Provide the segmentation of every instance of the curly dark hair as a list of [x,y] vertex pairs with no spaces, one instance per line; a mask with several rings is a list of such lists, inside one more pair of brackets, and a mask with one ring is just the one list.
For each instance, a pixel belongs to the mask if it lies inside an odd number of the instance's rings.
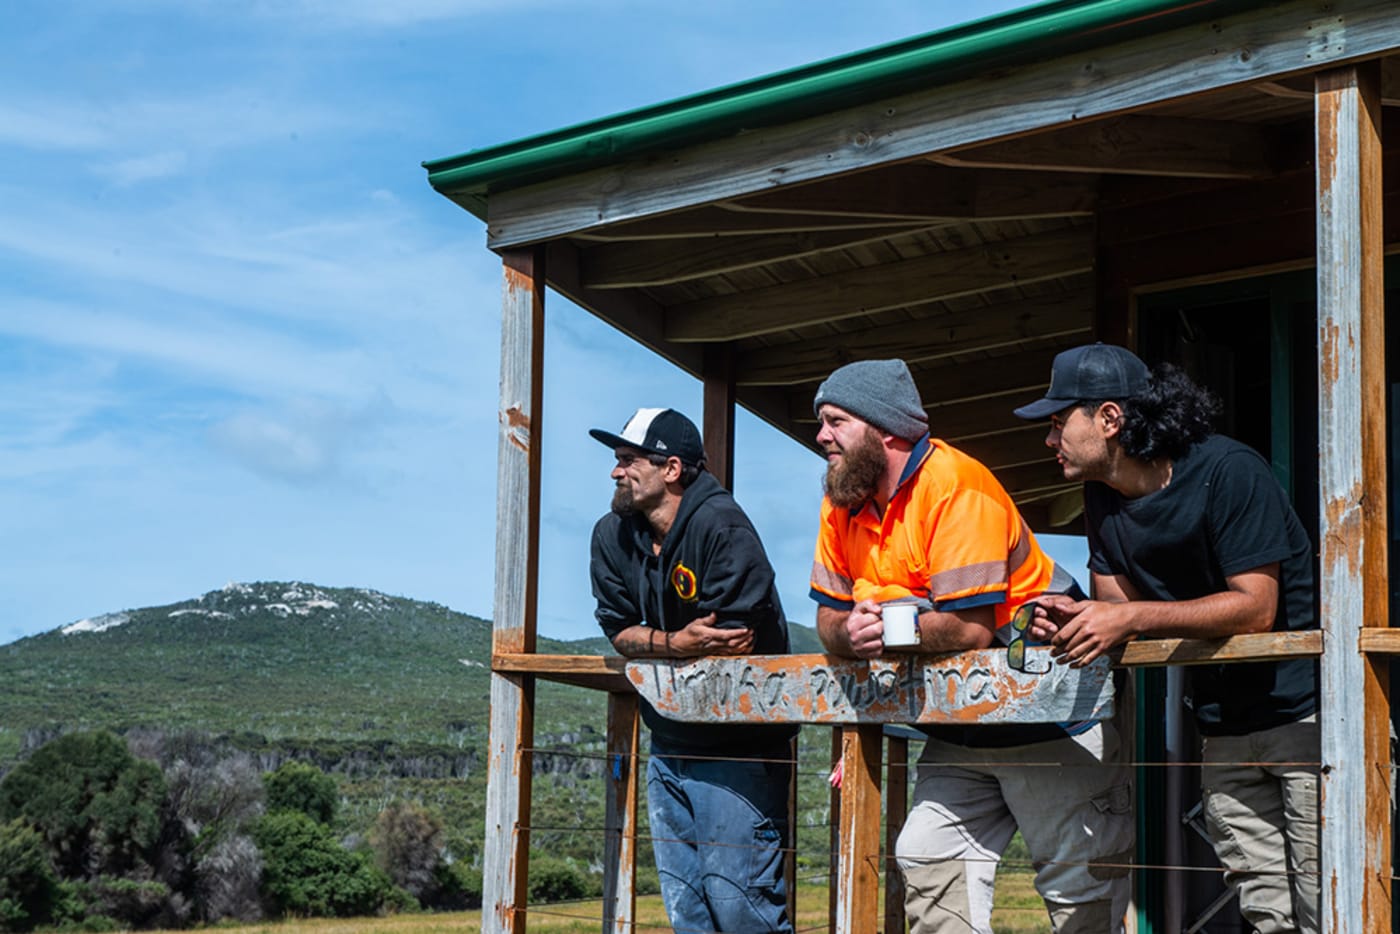
[[1106,401],[1116,401],[1124,412],[1118,440],[1125,453],[1138,460],[1151,461],[1164,457],[1175,460],[1185,455],[1189,448],[1212,434],[1212,422],[1220,410],[1220,402],[1211,391],[1197,385],[1178,367],[1163,363],[1155,368],[1147,388],[1136,397],[1122,400],[1103,400],[1082,403],[1085,412],[1095,412]]

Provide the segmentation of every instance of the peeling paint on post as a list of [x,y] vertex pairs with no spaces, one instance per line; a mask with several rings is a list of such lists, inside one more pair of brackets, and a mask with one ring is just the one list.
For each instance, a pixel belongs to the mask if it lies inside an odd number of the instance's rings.
[[[1317,235],[1319,404],[1320,608],[1326,648],[1321,659],[1321,854],[1323,927],[1333,934],[1391,931],[1388,706],[1385,661],[1376,666],[1361,650],[1361,628],[1387,626],[1388,588],[1386,515],[1384,310],[1382,289],[1381,160],[1378,62],[1319,74],[1316,79]],[[1354,841],[1358,825],[1363,833],[1360,854]]]
[[[493,625],[493,654],[532,653],[535,647],[540,471],[539,433],[543,370],[543,250],[527,248],[503,254],[503,281],[496,543]],[[483,932],[513,934],[525,931],[531,784],[531,763],[528,751],[533,742],[534,675],[493,672],[491,678],[488,779],[483,870]]]
[[640,659],[627,662],[626,675],[638,692],[666,717],[687,722],[930,723],[1036,723],[1106,719],[1114,714],[1110,660],[1106,657],[1079,669],[1051,663],[1048,648],[1034,648],[1027,651],[1028,666],[1044,673],[1020,672],[1007,667],[1005,649],[992,649],[939,656],[903,656],[895,660],[851,660],[819,655],[708,657],[690,660]]

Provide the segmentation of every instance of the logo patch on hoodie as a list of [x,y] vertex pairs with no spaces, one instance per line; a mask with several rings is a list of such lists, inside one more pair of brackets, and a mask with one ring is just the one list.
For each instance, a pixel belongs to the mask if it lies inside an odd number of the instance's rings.
[[681,600],[685,602],[694,602],[697,598],[698,591],[696,574],[683,564],[678,562],[673,569],[670,576],[672,585]]

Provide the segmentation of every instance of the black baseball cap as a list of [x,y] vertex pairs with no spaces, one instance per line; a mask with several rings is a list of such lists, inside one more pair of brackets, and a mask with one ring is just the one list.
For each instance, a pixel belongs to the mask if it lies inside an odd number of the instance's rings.
[[1054,358],[1050,386],[1045,397],[1014,410],[1015,416],[1028,420],[1039,420],[1061,411],[1079,402],[1109,400],[1119,401],[1135,397],[1146,388],[1150,380],[1150,373],[1146,365],[1133,353],[1122,347],[1099,342],[1063,351]]
[[699,466],[704,463],[705,454],[699,431],[687,417],[673,409],[641,408],[634,413],[623,428],[621,434],[615,434],[599,429],[590,429],[590,436],[611,448],[628,447],[639,449],[647,453],[679,458],[686,465]]

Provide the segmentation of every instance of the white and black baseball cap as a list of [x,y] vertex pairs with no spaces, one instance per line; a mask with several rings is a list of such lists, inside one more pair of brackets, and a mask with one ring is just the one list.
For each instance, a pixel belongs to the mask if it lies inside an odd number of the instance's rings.
[[705,462],[705,452],[699,431],[687,417],[672,409],[642,408],[633,413],[619,435],[596,428],[589,431],[590,436],[611,448],[628,447],[639,449],[647,453],[679,458],[685,465],[700,466]]

